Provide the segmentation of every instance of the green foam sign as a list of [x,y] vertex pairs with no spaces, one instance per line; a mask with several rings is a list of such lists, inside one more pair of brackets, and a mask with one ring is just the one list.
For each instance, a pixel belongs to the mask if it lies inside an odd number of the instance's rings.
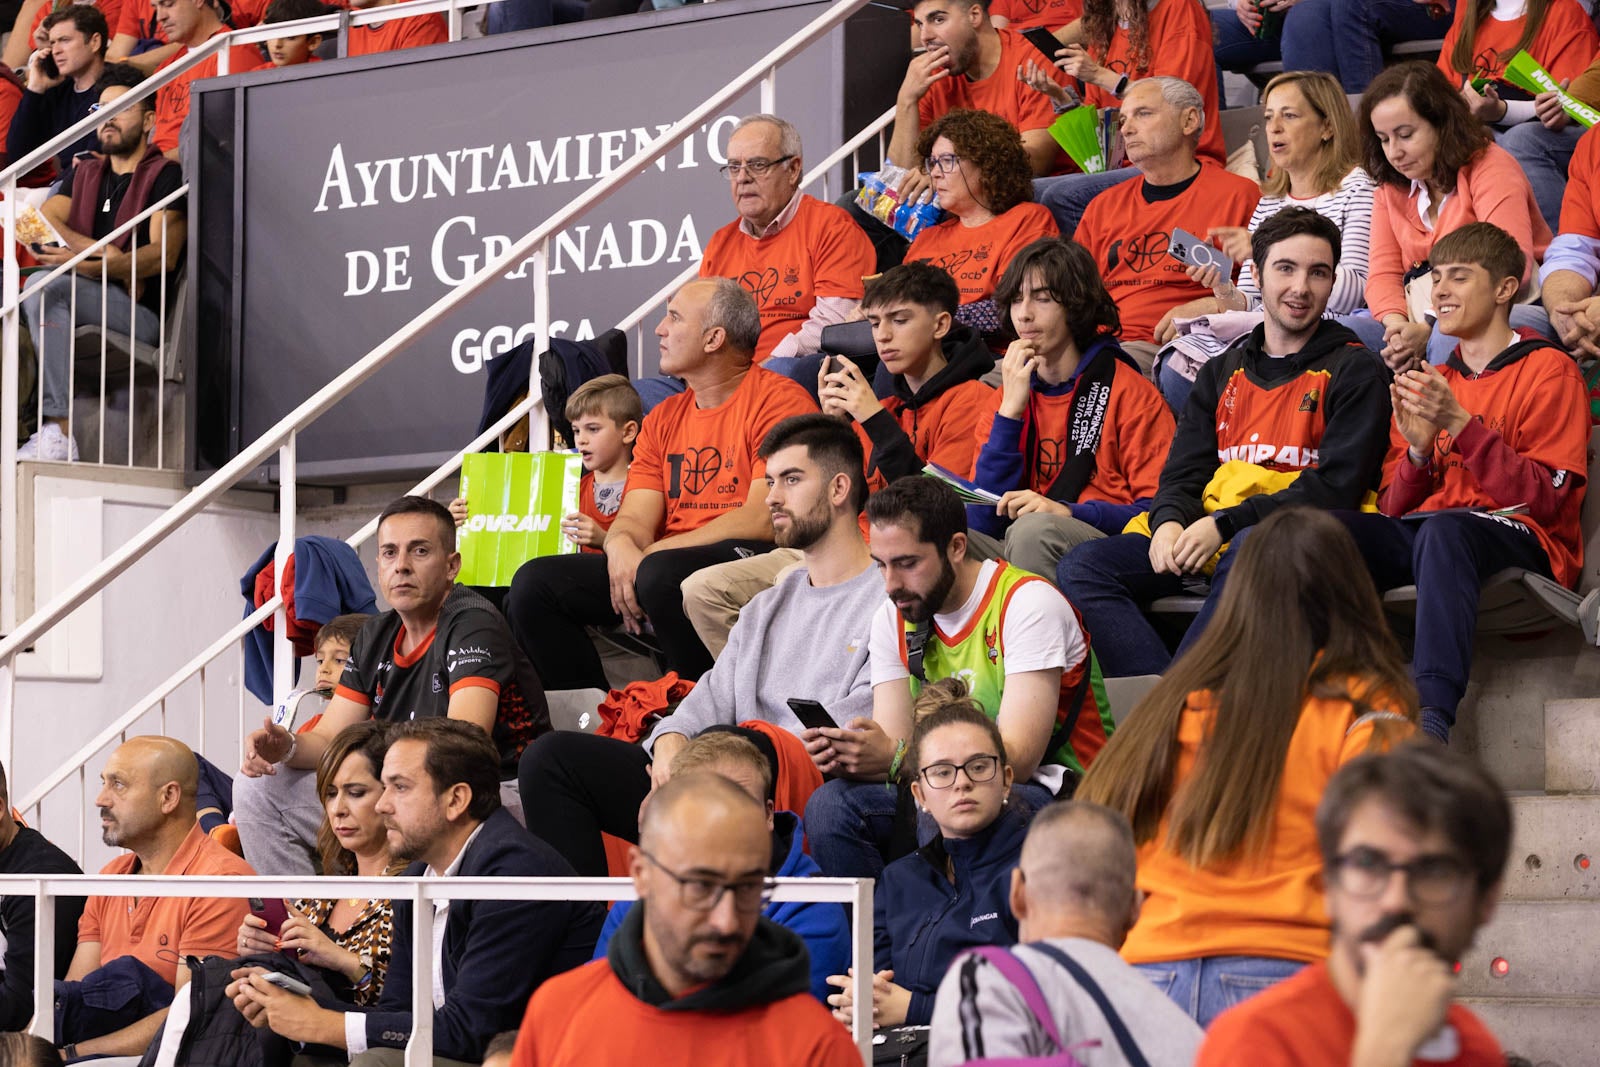
[[1593,128],[1600,120],[1600,112],[1580,102],[1561,89],[1553,77],[1525,51],[1519,51],[1506,65],[1503,77],[1506,81],[1535,95],[1546,92],[1555,92],[1564,111],[1575,121],[1587,128]]
[[578,510],[579,485],[583,472],[580,456],[570,453],[477,453],[463,459],[460,493],[468,502],[468,519],[458,532],[458,546],[463,562],[457,581],[467,585],[508,586],[518,567],[529,558],[576,553],[579,548],[561,533],[561,518]]

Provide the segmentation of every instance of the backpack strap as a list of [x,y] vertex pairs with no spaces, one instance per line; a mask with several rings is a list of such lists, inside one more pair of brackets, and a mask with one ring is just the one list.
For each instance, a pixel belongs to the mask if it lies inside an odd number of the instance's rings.
[[1144,1056],[1118,1013],[1102,989],[1083,966],[1059,948],[1044,941],[1030,943],[1028,947],[1042,953],[1067,971],[1087,992],[1102,1012],[1130,1067],[1151,1067]]
[[1062,1037],[1042,992],[1030,970],[1005,947],[989,945],[970,949],[969,954],[989,962],[1021,995],[1028,1010],[1060,1052],[1040,1057],[987,1057],[969,1061],[969,1067],[1082,1067],[1082,1063],[1073,1055],[1074,1051],[1099,1047],[1101,1043],[1096,1039],[1068,1046]]

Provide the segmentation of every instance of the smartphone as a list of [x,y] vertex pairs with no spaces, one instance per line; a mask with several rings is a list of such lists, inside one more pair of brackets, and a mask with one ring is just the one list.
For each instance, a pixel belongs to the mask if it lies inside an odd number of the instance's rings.
[[810,699],[788,698],[787,704],[803,726],[809,729],[838,728],[838,725],[819,702]]
[[276,938],[280,935],[283,922],[288,918],[287,906],[282,899],[249,898],[248,903],[252,913],[266,922],[266,932]]
[[1168,254],[1183,263],[1200,267],[1216,267],[1225,278],[1231,278],[1234,264],[1230,257],[1208,242],[1180,228],[1174,228],[1169,244]]
[[1044,27],[1034,27],[1022,31],[1022,36],[1048,59],[1051,64],[1055,63],[1056,53],[1064,47],[1054,34]]
[[280,988],[299,995],[308,997],[312,995],[312,989],[305,983],[291,976],[275,971],[269,971],[260,975],[263,979]]
[[39,68],[45,79],[54,80],[61,77],[58,65],[51,52],[47,51],[39,60]]

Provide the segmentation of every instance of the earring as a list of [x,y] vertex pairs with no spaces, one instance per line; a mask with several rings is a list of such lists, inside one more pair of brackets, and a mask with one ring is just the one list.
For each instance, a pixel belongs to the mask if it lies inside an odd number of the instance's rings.
[[1002,800],[1002,807],[1008,806],[1010,797],[1008,793]]

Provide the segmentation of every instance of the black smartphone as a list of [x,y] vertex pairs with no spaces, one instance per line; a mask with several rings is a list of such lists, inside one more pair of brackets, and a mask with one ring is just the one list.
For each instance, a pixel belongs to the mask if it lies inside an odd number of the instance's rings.
[[44,77],[51,80],[61,77],[58,65],[55,60],[52,53],[48,52],[40,58],[39,67]]
[[1052,65],[1055,63],[1056,53],[1064,47],[1051,31],[1043,27],[1034,27],[1022,31],[1022,36],[1047,58]]
[[809,729],[838,728],[838,725],[819,702],[810,699],[788,698],[787,704],[803,726]]

